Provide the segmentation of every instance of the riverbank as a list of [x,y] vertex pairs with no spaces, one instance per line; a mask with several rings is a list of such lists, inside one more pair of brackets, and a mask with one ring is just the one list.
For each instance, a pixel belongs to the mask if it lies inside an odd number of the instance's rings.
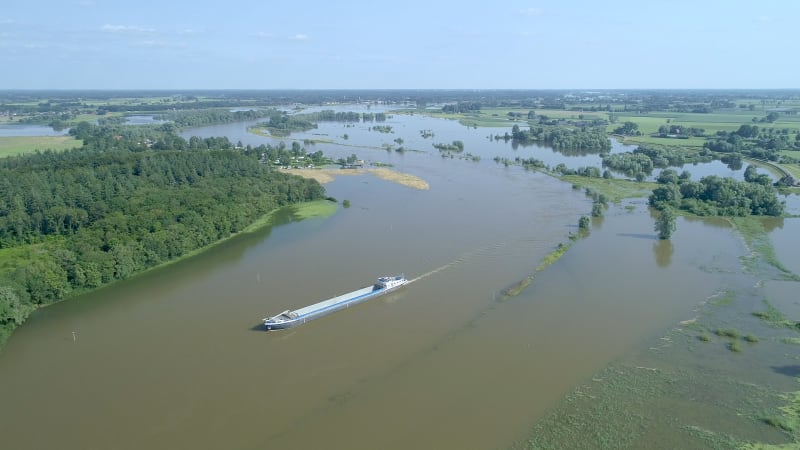
[[[36,310],[43,309],[56,304],[71,300],[77,297],[112,286],[119,282],[132,279],[176,264],[197,256],[215,247],[244,235],[256,232],[268,227],[275,225],[276,216],[283,211],[288,210],[290,211],[292,221],[298,221],[313,218],[325,218],[334,214],[338,208],[337,203],[327,200],[319,200],[295,204],[272,210],[242,230],[210,244],[186,253],[177,258],[164,262],[131,275],[123,280],[116,280],[91,289],[73,290],[65,297],[56,302],[38,305],[34,310],[28,312],[28,316]],[[10,323],[0,328],[0,353],[9,338],[13,335],[13,331],[24,324],[24,319],[22,323]],[[20,248],[3,249],[3,253],[20,252]]]

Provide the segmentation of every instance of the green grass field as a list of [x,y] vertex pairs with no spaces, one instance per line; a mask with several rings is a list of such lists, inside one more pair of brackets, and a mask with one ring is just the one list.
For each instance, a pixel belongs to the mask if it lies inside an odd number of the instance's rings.
[[0,137],[0,157],[12,156],[35,151],[36,150],[45,150],[49,149],[59,151],[82,146],[82,142],[77,140],[70,136],[12,136],[10,137]]
[[[711,113],[707,114],[701,113],[687,113],[655,112],[641,115],[635,114],[617,113],[617,123],[628,121],[636,123],[642,133],[647,134],[656,133],[661,125],[679,125],[704,129],[706,135],[712,135],[719,131],[735,131],[743,124],[756,125],[762,128],[788,129],[796,131],[800,130],[800,117],[796,116],[783,115],[773,123],[753,123],[752,118],[761,118],[765,115],[761,112],[745,111],[730,111],[732,112]],[[618,125],[611,124],[609,130]]]

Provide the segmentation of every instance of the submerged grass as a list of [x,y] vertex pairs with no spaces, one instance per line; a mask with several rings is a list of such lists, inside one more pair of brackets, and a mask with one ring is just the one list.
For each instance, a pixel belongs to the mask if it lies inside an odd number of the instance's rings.
[[776,308],[765,298],[763,301],[766,309],[762,311],[751,312],[753,316],[757,317],[771,326],[776,327],[782,327],[791,329],[791,330],[800,332],[800,322],[796,322],[789,320],[781,311]]
[[752,216],[747,217],[733,217],[729,218],[730,222],[734,225],[741,236],[751,254],[742,257],[744,266],[753,272],[758,272],[759,268],[759,262],[763,262],[775,269],[779,272],[777,279],[781,280],[800,281],[800,277],[784,266],[777,258],[774,248],[762,223],[760,217]]
[[302,220],[310,218],[324,218],[329,217],[335,213],[338,207],[337,203],[329,200],[319,200],[317,201],[303,203],[292,207],[292,215],[294,220]]
[[527,276],[518,282],[507,288],[502,291],[503,299],[518,296],[523,290],[529,286],[534,279],[537,273],[542,271],[557,261],[568,251],[572,244],[571,242],[568,244],[559,243],[556,249],[546,255],[536,268],[532,274]]
[[[796,418],[797,399],[792,394],[786,397],[752,384],[700,373],[621,365],[613,365],[594,375],[590,381],[568,394],[556,410],[541,420],[531,429],[527,440],[513,445],[514,449],[575,449],[654,448],[654,442],[660,442],[659,448],[759,448],[746,437],[754,429],[765,429],[764,414],[794,431],[767,432],[770,441],[785,442],[773,448],[797,448],[798,438],[792,417]],[[731,427],[729,432],[719,431],[719,423],[714,415],[722,415]]]
[[657,184],[648,182],[639,182],[621,179],[610,179],[585,177],[574,175],[563,175],[560,179],[580,188],[589,188],[596,192],[604,195],[610,202],[617,203],[626,198],[635,198],[648,197]]
[[732,339],[738,339],[740,335],[738,331],[739,330],[731,329],[718,329],[713,332],[717,335],[717,336],[731,338]]

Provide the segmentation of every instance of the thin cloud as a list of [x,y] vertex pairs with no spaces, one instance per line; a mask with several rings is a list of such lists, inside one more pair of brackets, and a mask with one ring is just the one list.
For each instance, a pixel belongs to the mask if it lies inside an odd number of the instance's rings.
[[255,33],[254,32],[254,36],[261,38],[272,38],[273,36],[273,34],[268,32],[260,31]]
[[544,14],[544,11],[540,8],[531,7],[522,10],[519,12],[523,15],[530,16],[540,16]]
[[309,36],[305,34],[299,33],[289,37],[290,40],[303,41],[308,40],[309,38]]
[[173,42],[158,40],[146,40],[137,42],[137,45],[145,47],[170,48],[184,48],[188,46],[185,43],[181,42]]
[[121,25],[116,25],[106,24],[101,27],[101,30],[106,32],[123,33],[142,33],[155,32],[155,29],[135,26]]

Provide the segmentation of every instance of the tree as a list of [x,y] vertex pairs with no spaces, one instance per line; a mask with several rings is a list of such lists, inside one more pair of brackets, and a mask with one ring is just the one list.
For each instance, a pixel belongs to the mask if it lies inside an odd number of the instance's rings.
[[590,226],[590,218],[587,216],[582,216],[579,220],[579,229],[584,230],[588,230]]
[[669,183],[678,184],[679,177],[676,171],[672,169],[663,169],[660,173],[656,180],[659,184],[671,184]]
[[639,135],[638,126],[635,122],[626,121],[621,127],[616,128],[613,132],[614,134],[627,135]]
[[660,210],[659,216],[656,220],[655,225],[655,231],[658,232],[658,238],[662,240],[670,239],[671,235],[676,229],[676,217],[673,209],[669,207],[666,207]]
[[679,207],[682,196],[680,189],[677,184],[671,183],[660,185],[654,189],[649,199],[649,204],[657,208],[661,208],[666,206]]

